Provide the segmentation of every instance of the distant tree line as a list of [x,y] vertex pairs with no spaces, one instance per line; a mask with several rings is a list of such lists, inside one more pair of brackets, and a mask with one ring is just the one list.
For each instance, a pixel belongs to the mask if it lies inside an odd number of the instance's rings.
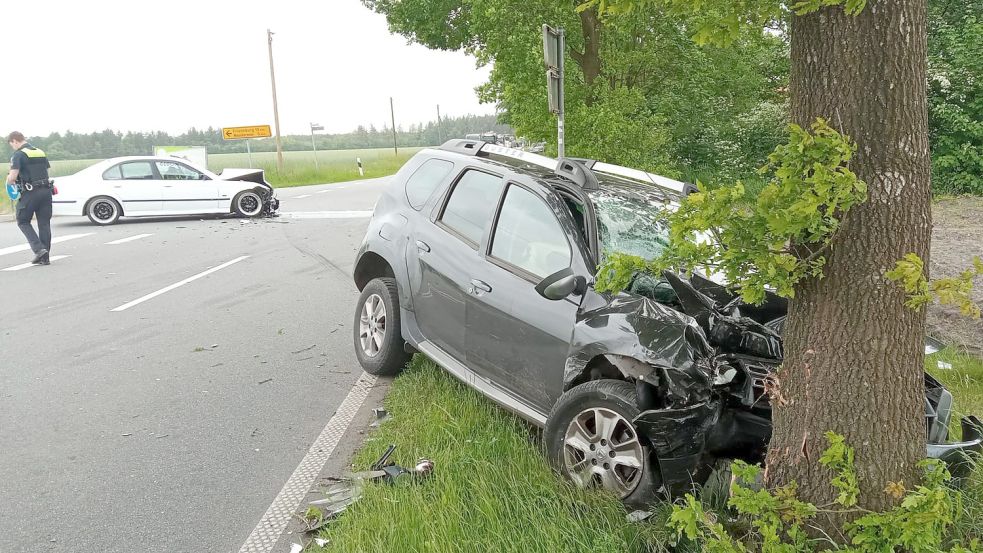
[[[209,127],[205,129],[192,128],[182,134],[174,136],[164,132],[124,132],[109,130],[85,134],[69,131],[62,133],[56,132],[44,137],[30,136],[31,143],[44,150],[52,160],[100,159],[129,155],[147,155],[153,153],[154,146],[205,146],[210,153],[237,153],[246,151],[245,141],[223,141],[220,128]],[[397,144],[402,147],[425,146],[435,145],[450,138],[463,138],[466,134],[493,131],[504,134],[512,134],[512,129],[506,125],[499,124],[495,115],[466,115],[457,117],[442,117],[439,126],[436,121],[411,125],[407,128],[397,127]],[[315,134],[315,140],[319,150],[382,148],[393,147],[392,129],[387,126],[381,128],[360,126],[352,132],[341,134]],[[311,150],[311,135],[283,135],[283,148],[288,151]],[[257,152],[275,150],[275,141],[271,138],[251,140],[250,148]],[[4,161],[10,157],[10,147],[5,143],[0,146]],[[22,130],[29,134],[29,129]]]

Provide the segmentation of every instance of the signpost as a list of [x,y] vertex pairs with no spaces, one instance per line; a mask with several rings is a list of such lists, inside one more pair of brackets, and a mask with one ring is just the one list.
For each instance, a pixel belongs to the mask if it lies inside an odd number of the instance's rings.
[[565,33],[563,29],[555,29],[544,23],[543,28],[544,54],[547,71],[549,109],[558,116],[558,157],[562,158],[565,154],[565,138],[564,77]]
[[313,152],[315,165],[315,169],[319,171],[315,138],[315,131],[323,131],[324,127],[317,123],[310,123],[312,143]]
[[272,136],[270,125],[255,125],[253,126],[247,126],[222,128],[222,136],[224,140],[246,140],[246,145],[250,168],[253,166],[249,139],[256,138],[267,138]]

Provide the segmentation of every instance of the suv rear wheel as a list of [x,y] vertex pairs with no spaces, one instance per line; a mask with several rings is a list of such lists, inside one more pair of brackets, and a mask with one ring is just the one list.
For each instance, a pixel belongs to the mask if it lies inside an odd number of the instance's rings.
[[357,357],[363,369],[370,374],[384,376],[396,375],[406,364],[411,356],[403,350],[404,342],[401,336],[399,302],[396,281],[391,278],[376,278],[366,285],[356,305],[354,321],[354,344]]
[[548,456],[561,473],[580,487],[601,487],[614,493],[628,506],[644,507],[657,500],[658,471],[647,443],[638,433],[631,421],[640,414],[634,385],[628,382],[613,380],[596,380],[578,386],[566,392],[559,398],[548,417],[544,434]]

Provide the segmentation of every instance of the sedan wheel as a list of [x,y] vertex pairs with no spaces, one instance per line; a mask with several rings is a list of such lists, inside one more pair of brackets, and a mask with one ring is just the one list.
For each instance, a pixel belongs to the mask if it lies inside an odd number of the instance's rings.
[[121,209],[118,203],[110,197],[97,197],[90,201],[86,210],[86,214],[92,223],[99,225],[111,225],[117,222],[121,214]]
[[233,207],[237,214],[244,217],[253,217],[257,216],[262,212],[263,206],[263,199],[254,191],[249,190],[241,192],[234,198]]

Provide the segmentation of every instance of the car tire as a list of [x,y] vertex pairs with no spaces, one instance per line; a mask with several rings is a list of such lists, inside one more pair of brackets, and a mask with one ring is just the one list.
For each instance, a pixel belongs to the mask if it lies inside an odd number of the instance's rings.
[[103,226],[112,225],[116,223],[122,214],[122,209],[118,202],[112,198],[107,196],[99,196],[90,200],[86,205],[85,211],[87,216],[92,223]]
[[363,369],[370,374],[382,376],[392,376],[400,372],[409,360],[410,356],[404,349],[404,342],[401,333],[398,291],[396,281],[391,278],[376,278],[366,285],[356,305],[353,327],[354,345],[357,358]]
[[[629,507],[645,508],[658,500],[661,479],[657,463],[645,438],[639,434],[631,421],[640,414],[635,387],[632,383],[615,380],[595,380],[580,385],[564,393],[557,401],[547,419],[544,436],[548,459],[562,475],[581,487],[599,486],[614,493]],[[605,432],[601,426],[611,429]],[[632,463],[640,465],[633,468]]]
[[235,213],[240,216],[250,218],[259,216],[262,212],[264,203],[262,198],[255,190],[247,190],[239,193],[235,196],[232,203],[232,207]]

